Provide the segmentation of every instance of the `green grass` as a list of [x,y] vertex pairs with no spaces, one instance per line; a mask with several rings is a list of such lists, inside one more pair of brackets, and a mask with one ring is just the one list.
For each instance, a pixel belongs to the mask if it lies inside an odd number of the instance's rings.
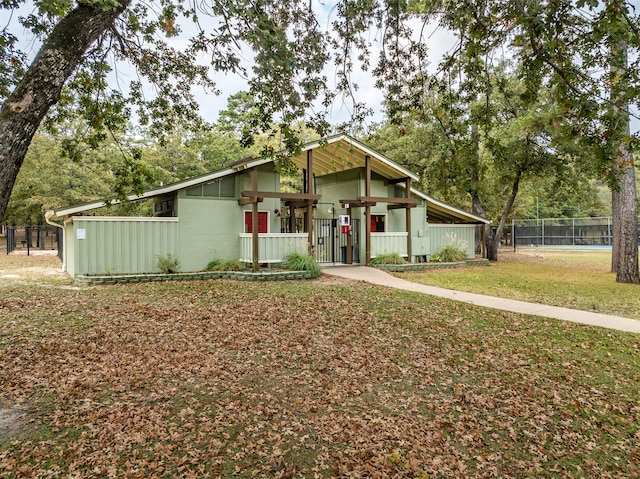
[[500,255],[500,260],[487,267],[474,267],[446,270],[431,270],[420,272],[397,273],[398,276],[413,282],[469,292],[533,302],[640,319],[640,291],[637,285],[615,283],[615,274],[610,272],[611,252],[534,251],[527,250],[516,253],[506,252]]
[[74,288],[42,278],[30,283],[0,281],[0,404],[26,405],[30,421],[19,437],[0,437],[0,477],[77,476],[108,477],[386,477],[578,477],[635,477],[640,474],[638,440],[640,417],[640,335],[475,307],[468,304],[329,277],[303,282],[251,283],[222,280],[153,283]]

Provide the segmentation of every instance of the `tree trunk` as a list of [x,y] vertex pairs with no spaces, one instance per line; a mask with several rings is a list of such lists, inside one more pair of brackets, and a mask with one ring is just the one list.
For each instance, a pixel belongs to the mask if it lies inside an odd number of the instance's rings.
[[498,261],[498,253],[501,243],[501,239],[506,221],[515,201],[519,188],[519,184],[522,174],[521,170],[517,170],[512,185],[512,190],[506,203],[498,225],[494,233],[490,225],[486,225],[487,231],[487,258],[491,261]]
[[[472,212],[482,218],[486,218],[486,213],[480,199],[478,189],[480,181],[479,174],[480,155],[479,146],[479,129],[477,124],[473,123],[471,126],[471,135],[472,153],[474,161],[470,166],[471,170],[471,175],[470,194],[472,198]],[[482,234],[485,225],[478,225],[475,229],[475,245],[474,249],[476,254],[481,254],[484,258],[486,251],[486,234]]]
[[34,134],[49,109],[58,102],[64,84],[79,64],[88,48],[112,25],[114,20],[127,8],[132,0],[121,0],[119,7],[106,11],[81,4],[60,20],[44,43],[25,75],[1,107],[0,112],[0,218],[4,217],[12,189]]
[[612,190],[612,220],[613,230],[612,271],[616,273],[616,281],[622,283],[640,284],[640,278],[638,254],[638,220],[637,197],[633,157],[625,145],[621,144],[612,168],[614,176],[617,180],[617,187]]
[[[640,284],[640,276],[638,258],[638,215],[634,160],[624,140],[630,136],[628,105],[624,99],[624,92],[617,87],[617,83],[612,82],[610,94],[614,114],[610,131],[610,140],[615,156],[612,160],[612,173],[614,184],[612,190],[612,272],[616,272],[616,281],[622,283]],[[621,41],[613,48],[610,56],[612,73],[620,75],[625,73],[627,66],[627,55],[628,47],[626,41]]]
[[[490,237],[486,235],[490,233],[491,229],[490,225],[480,225],[475,228],[475,249],[476,253],[479,253],[486,257],[487,248],[486,241]],[[472,213],[486,219],[486,213],[480,199],[478,191],[471,191],[472,203]],[[484,230],[484,234],[482,234],[483,228]]]

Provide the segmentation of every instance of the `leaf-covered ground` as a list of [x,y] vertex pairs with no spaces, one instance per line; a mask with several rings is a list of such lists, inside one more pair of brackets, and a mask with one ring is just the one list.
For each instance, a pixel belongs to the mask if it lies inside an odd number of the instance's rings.
[[471,307],[463,304],[327,277],[298,283],[246,283],[218,280],[86,288],[0,283],[0,407],[27,411],[20,433],[0,436],[0,477],[285,477],[449,478],[454,477],[640,477],[640,336]]

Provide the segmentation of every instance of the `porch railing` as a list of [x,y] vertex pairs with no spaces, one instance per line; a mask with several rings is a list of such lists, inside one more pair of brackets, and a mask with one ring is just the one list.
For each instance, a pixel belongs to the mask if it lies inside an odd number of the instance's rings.
[[[291,234],[285,233],[270,233],[268,234],[259,234],[258,241],[260,263],[277,263],[282,262],[287,255],[293,252],[303,254],[308,254],[308,233],[295,233]],[[240,233],[240,260],[251,264],[253,260],[253,235],[250,233]]]
[[371,257],[373,258],[382,254],[393,253],[397,253],[402,256],[407,256],[407,240],[408,232],[395,232],[375,233],[371,232]]

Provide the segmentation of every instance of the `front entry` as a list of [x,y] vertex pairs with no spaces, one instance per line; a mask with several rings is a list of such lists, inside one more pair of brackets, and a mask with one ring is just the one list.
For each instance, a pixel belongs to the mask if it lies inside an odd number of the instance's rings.
[[[337,218],[335,219],[315,219],[313,224],[314,232],[313,257],[320,263],[346,263],[347,259],[347,234],[342,234],[342,229]],[[360,219],[352,219],[352,235],[353,263],[360,263],[360,257],[359,246],[360,244],[360,226],[359,228]]]

